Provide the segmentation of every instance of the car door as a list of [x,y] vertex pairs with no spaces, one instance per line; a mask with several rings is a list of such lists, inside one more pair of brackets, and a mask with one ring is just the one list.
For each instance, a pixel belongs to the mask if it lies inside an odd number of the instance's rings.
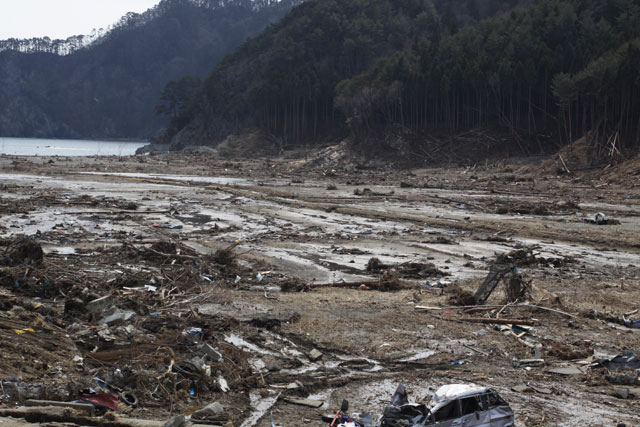
[[435,421],[434,424],[429,424],[439,427],[452,427],[460,425],[456,423],[459,417],[459,402],[456,400],[452,400],[440,408],[432,414],[433,420]]
[[496,392],[491,390],[486,395],[484,404],[485,403],[489,420],[491,426],[500,427],[509,427],[514,425],[514,415],[512,410],[509,406]]
[[456,424],[453,426],[468,427],[472,427],[487,426],[491,425],[491,421],[489,413],[485,410],[485,406],[482,401],[479,395],[474,395],[459,399],[460,407],[460,417],[456,420]]

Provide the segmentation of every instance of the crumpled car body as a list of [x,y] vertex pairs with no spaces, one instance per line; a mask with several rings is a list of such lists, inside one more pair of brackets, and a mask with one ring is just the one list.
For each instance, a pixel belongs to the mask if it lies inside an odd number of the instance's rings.
[[390,403],[385,409],[381,422],[380,427],[425,427],[429,426],[450,427],[456,426],[473,427],[487,426],[502,427],[509,427],[514,425],[514,414],[509,406],[496,391],[486,387],[464,384],[449,384],[438,389],[429,404],[411,404],[408,400],[406,390],[403,385],[399,385]]

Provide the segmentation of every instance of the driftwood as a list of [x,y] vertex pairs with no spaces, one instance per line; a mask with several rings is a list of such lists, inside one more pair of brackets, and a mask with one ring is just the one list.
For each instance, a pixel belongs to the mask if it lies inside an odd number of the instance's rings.
[[535,322],[531,320],[519,319],[501,319],[478,317],[473,317],[471,318],[459,318],[460,321],[476,323],[493,324],[515,324],[529,326],[534,326]]
[[135,214],[135,215],[150,214],[164,214],[171,213],[173,210],[151,211],[147,211],[125,210],[112,210],[108,211],[85,211],[63,212],[58,212],[54,214],[59,215],[87,215],[91,214],[108,215]]
[[485,356],[489,356],[489,354],[476,348],[465,344],[461,344],[462,346],[467,348],[473,351],[483,355]]
[[[477,309],[481,308],[488,309],[501,308],[505,305],[486,305],[482,306],[470,305],[465,306],[449,306],[437,307],[419,306],[415,306],[415,309],[422,310],[454,310]],[[523,304],[510,304],[509,307],[512,308],[532,308],[552,312],[576,319],[577,316],[560,310],[535,305],[527,304],[521,303]]]
[[171,257],[180,259],[193,260],[198,259],[198,257],[190,255],[182,254],[169,254],[160,252],[155,250],[151,248],[147,248],[144,250],[146,250],[160,256],[168,258],[172,258]]
[[473,207],[484,212],[486,212],[486,208],[483,207],[479,205],[473,203],[456,200],[438,195],[428,195],[428,197],[437,199],[460,205],[460,204],[472,206]]
[[567,166],[561,154],[558,154],[558,156],[564,168],[569,175],[571,174],[571,172]]
[[381,283],[378,281],[359,281],[357,282],[343,282],[321,283],[312,283],[307,285],[307,287],[312,288],[320,288],[337,287],[341,288],[358,287],[364,285],[367,287],[372,286],[377,286]]
[[88,416],[93,416],[95,407],[94,405],[85,403],[63,402],[55,401],[30,399],[25,402],[25,406],[30,407],[42,407],[53,406],[60,407],[69,408],[87,413]]

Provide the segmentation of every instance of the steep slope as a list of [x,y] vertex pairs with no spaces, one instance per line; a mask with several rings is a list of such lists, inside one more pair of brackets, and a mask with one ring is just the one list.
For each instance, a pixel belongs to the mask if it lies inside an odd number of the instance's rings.
[[[154,108],[166,83],[185,75],[205,76],[224,55],[280,18],[293,6],[303,0],[163,0],[158,6],[141,15],[129,14],[114,28],[85,48],[75,38],[76,48],[57,42],[3,43],[0,47],[27,46],[31,54],[8,49],[0,52],[0,136],[17,136],[107,138],[143,138],[155,135],[166,120],[154,114]],[[64,57],[48,52],[72,52]]]
[[371,136],[392,128],[400,128],[416,136],[435,131],[455,135],[471,129],[492,128],[510,135],[511,151],[527,154],[542,149],[553,149],[587,135],[594,159],[640,148],[640,81],[640,0],[546,0],[537,5],[467,27],[453,35],[439,40],[426,39],[414,44],[411,48],[384,59],[363,74],[341,83],[337,88],[340,108],[349,121],[352,134],[363,144],[371,144]]
[[410,48],[414,42],[422,37],[442,38],[463,26],[491,14],[498,14],[508,9],[532,1],[434,0],[315,0],[301,5],[293,10],[281,21],[225,58],[213,71],[207,80],[197,106],[190,111],[185,127],[165,136],[173,139],[173,148],[180,148],[188,144],[197,144],[220,141],[230,134],[248,128],[258,128],[279,146],[311,141],[346,133],[345,117],[334,108],[334,90],[337,83],[365,71],[380,58]]
[[[348,135],[365,150],[385,148],[402,152],[424,153],[430,149],[427,142],[434,133],[439,141],[452,141],[451,137],[481,128],[500,135],[501,149],[524,154],[552,149],[586,135],[592,144],[594,158],[617,156],[640,148],[640,0],[542,0],[535,2],[498,2],[505,6],[528,6],[504,13],[494,2],[407,0],[316,0],[294,9],[286,18],[224,59],[209,76],[197,108],[191,110],[189,123],[173,137],[173,147],[224,140],[227,135],[250,129],[253,136],[260,135],[264,144],[279,147]],[[482,15],[496,13],[494,17],[482,20]]]

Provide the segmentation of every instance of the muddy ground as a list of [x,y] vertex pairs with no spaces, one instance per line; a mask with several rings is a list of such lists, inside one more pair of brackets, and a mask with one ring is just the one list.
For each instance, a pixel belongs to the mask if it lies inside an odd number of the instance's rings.
[[[514,409],[518,426],[637,424],[640,396],[637,371],[611,372],[587,365],[595,360],[631,352],[640,353],[640,329],[625,328],[622,317],[640,319],[640,167],[629,165],[562,175],[541,158],[458,167],[395,171],[381,167],[286,158],[232,161],[199,155],[159,155],[117,158],[0,157],[0,312],[2,403],[6,411],[30,398],[66,401],[87,387],[96,387],[95,376],[138,398],[136,408],[120,403],[110,423],[126,425],[125,418],[164,420],[176,414],[189,414],[216,400],[226,409],[208,421],[214,425],[257,426],[282,426],[323,426],[320,415],[336,410],[345,397],[352,411],[380,414],[399,383],[404,383],[416,402],[444,383],[468,382],[495,387]],[[523,255],[514,262],[531,291],[520,300],[528,306],[505,306],[505,283],[501,283],[482,308],[452,306],[477,289],[498,255]],[[477,317],[533,321],[529,330],[468,321]],[[43,249],[42,258],[14,255],[28,241]],[[318,409],[287,402],[293,396],[322,402]],[[223,360],[203,357],[203,342],[220,352]],[[543,358],[541,366],[518,366],[517,360]],[[611,221],[603,225],[588,222],[603,212]],[[105,307],[93,308],[91,301],[110,295]],[[104,318],[113,313],[129,315],[104,325]],[[220,378],[226,380],[229,390],[223,393]]]

